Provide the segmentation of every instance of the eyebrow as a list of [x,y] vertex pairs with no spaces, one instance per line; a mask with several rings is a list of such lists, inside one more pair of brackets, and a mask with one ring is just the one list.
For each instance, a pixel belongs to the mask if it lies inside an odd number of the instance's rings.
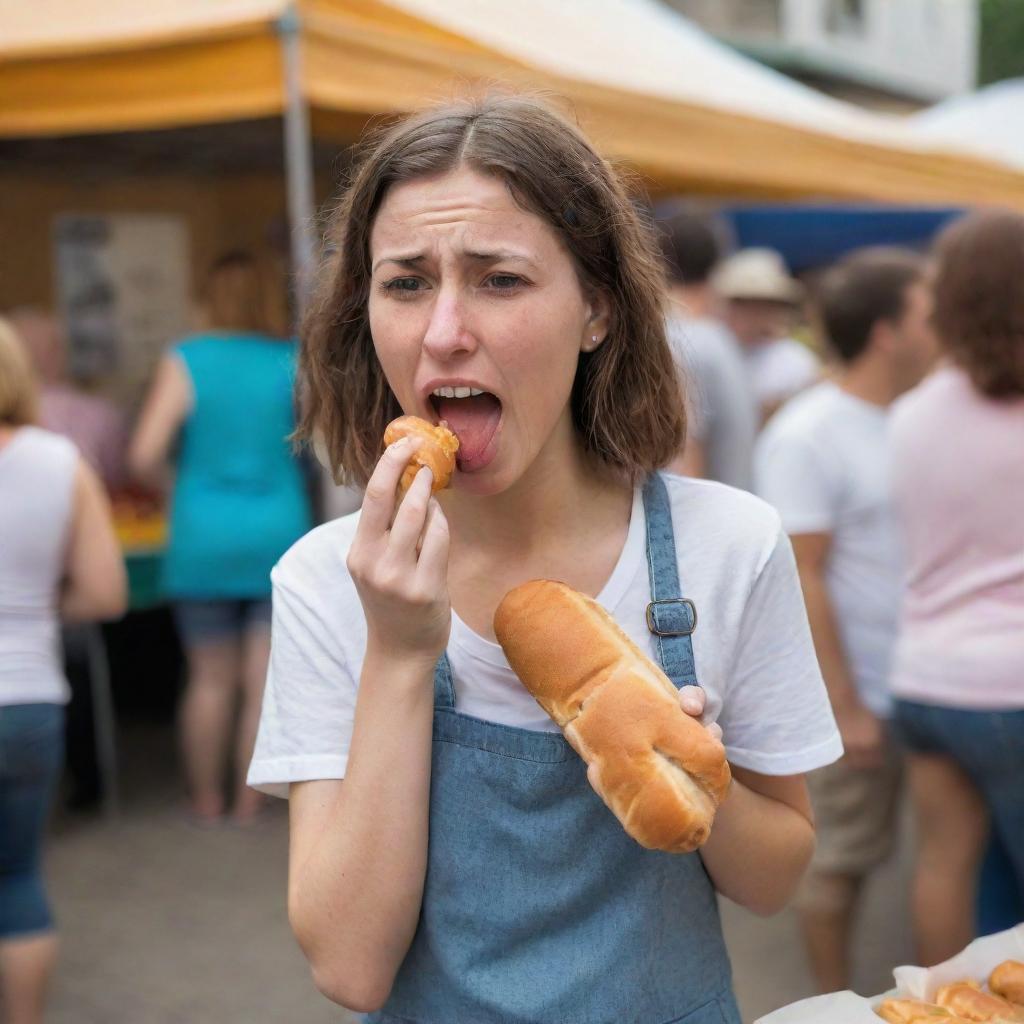
[[[481,263],[512,262],[535,266],[534,261],[524,254],[511,250],[496,250],[491,252],[477,251],[465,251],[461,254],[474,262]],[[406,268],[414,268],[427,258],[423,252],[382,257],[373,264],[371,272],[376,272],[381,265],[388,263],[393,263]]]

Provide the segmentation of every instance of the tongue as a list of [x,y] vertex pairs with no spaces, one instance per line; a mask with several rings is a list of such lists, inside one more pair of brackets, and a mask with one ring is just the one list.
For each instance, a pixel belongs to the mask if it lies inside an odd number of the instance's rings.
[[479,460],[496,431],[501,415],[501,403],[494,395],[486,393],[475,397],[456,399],[440,399],[437,404],[440,418],[447,421],[449,427],[458,437],[460,444],[457,459],[459,466],[469,469]]

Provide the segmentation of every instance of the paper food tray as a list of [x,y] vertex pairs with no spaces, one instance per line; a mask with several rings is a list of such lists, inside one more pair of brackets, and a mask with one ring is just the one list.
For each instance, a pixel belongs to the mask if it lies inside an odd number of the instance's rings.
[[880,1024],[880,1019],[874,1012],[871,1006],[885,998],[895,995],[895,991],[867,999],[849,991],[845,991],[809,998],[782,1008],[758,1019],[754,1024]]
[[947,961],[928,969],[910,966],[897,967],[893,973],[898,989],[909,997],[931,1002],[939,987],[956,981],[975,980],[984,986],[992,969],[1000,963],[1009,959],[1024,961],[1024,922],[1009,930],[975,940],[959,954]]
[[902,965],[894,970],[895,988],[885,993],[866,998],[849,991],[815,997],[792,1004],[758,1019],[754,1024],[879,1024],[880,1019],[872,1009],[887,998],[902,997],[931,1001],[940,986],[957,981],[973,979],[984,985],[993,967],[1008,959],[1024,961],[1024,923],[1006,931],[975,940],[958,955],[929,969]]

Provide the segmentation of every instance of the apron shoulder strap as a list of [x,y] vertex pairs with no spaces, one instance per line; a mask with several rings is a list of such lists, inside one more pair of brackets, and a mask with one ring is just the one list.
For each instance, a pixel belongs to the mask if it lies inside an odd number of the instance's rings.
[[665,483],[659,474],[653,473],[643,488],[647,543],[647,556],[652,600],[645,609],[648,627],[655,636],[660,662],[665,673],[675,686],[698,685],[691,636],[696,626],[697,617],[694,603],[681,595],[678,572],[678,565],[670,501]]

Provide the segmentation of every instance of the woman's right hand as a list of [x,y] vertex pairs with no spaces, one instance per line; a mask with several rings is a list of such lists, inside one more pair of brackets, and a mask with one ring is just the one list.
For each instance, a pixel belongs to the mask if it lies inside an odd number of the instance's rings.
[[368,481],[357,531],[346,563],[357,589],[367,622],[367,647],[390,656],[432,665],[445,649],[450,631],[451,609],[447,585],[449,538],[448,523],[436,499],[431,497],[432,474],[428,468],[421,469],[399,505],[397,497],[398,482],[421,441],[406,436],[387,448]]

